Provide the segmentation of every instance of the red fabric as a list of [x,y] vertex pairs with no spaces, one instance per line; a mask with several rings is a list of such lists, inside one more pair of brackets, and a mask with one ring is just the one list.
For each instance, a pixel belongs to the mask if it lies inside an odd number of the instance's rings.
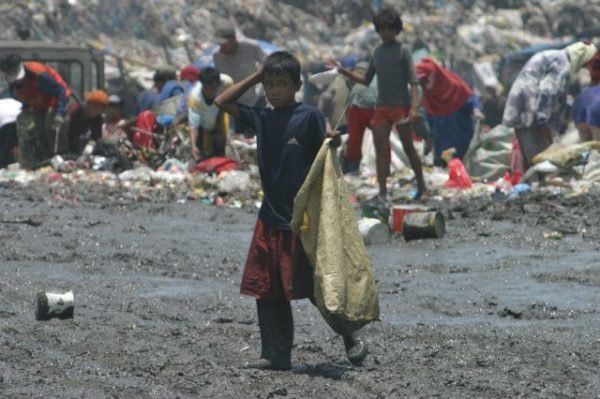
[[[374,128],[378,126],[385,125],[392,125],[400,120],[407,118],[409,115],[410,108],[406,106],[387,107],[376,107],[374,113],[373,117],[371,121],[371,126]],[[388,140],[387,147],[385,151],[385,157],[387,164],[391,164],[391,147]]]
[[180,79],[183,80],[187,80],[193,82],[199,81],[199,77],[200,71],[198,68],[193,65],[188,65],[184,67],[183,67],[180,72]]
[[522,173],[518,171],[515,172],[511,174],[509,171],[506,171],[504,177],[503,175],[503,180],[509,183],[513,186],[519,184],[522,177]]
[[241,283],[240,293],[261,299],[280,302],[295,299],[312,298],[314,290],[313,285],[313,271],[304,251],[299,237],[289,230],[284,230],[265,224],[258,218],[254,231]]
[[596,82],[600,81],[600,53],[599,51],[586,65],[591,77],[592,81],[596,81]]
[[345,158],[351,161],[360,161],[362,157],[361,146],[362,148],[362,142],[365,130],[369,126],[374,114],[374,110],[352,106],[348,108],[347,114],[348,140],[346,146],[346,151]]
[[239,169],[239,163],[232,159],[224,157],[211,157],[200,162],[195,166],[194,171],[199,172],[214,172],[219,173],[223,171],[235,170]]
[[519,173],[521,175],[524,173],[525,169],[523,156],[520,145],[519,141],[516,134],[512,141],[512,147],[510,161],[510,168],[513,174]]
[[445,182],[445,186],[449,188],[460,188],[458,189],[471,188],[472,186],[472,181],[461,160],[456,157],[448,162],[449,177],[447,181]]
[[425,57],[416,66],[416,73],[418,77],[433,77],[433,87],[430,89],[425,89],[423,96],[423,105],[426,112],[434,116],[446,116],[458,110],[466,103],[473,93],[470,87],[457,75],[438,64],[431,58]]
[[409,116],[410,108],[405,106],[389,107],[376,107],[374,115],[371,122],[371,126],[391,125]]
[[45,113],[50,107],[54,107],[58,101],[57,97],[46,95],[40,91],[38,83],[38,75],[45,73],[49,75],[58,83],[65,88],[65,94],[67,98],[71,95],[71,91],[62,78],[54,69],[41,63],[35,62],[24,62],[23,67],[31,73],[25,75],[22,85],[15,87],[14,91],[17,99],[24,103],[37,113]]
[[153,112],[149,111],[142,111],[138,116],[136,122],[135,131],[133,135],[133,143],[138,146],[146,148],[157,148],[153,133],[157,126],[156,121],[156,117]]

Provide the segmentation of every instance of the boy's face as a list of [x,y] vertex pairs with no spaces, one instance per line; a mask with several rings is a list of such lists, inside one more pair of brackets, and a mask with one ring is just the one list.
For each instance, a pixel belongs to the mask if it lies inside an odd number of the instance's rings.
[[389,26],[381,26],[380,28],[379,26],[378,34],[382,41],[384,43],[388,44],[393,42],[396,40],[396,36],[400,33],[394,28]]
[[218,93],[220,87],[220,83],[218,82],[210,82],[212,83],[204,84],[202,86],[202,93],[205,99],[211,101],[215,99]]
[[265,74],[263,78],[263,85],[266,96],[270,104],[272,104],[274,108],[283,108],[295,102],[295,93],[301,88],[301,82],[294,82],[292,78],[288,74],[275,75]]

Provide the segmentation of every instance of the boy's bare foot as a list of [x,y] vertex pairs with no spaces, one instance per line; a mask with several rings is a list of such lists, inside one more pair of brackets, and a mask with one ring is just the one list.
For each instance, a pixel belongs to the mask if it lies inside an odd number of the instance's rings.
[[351,364],[355,366],[361,366],[368,353],[368,348],[366,342],[365,342],[354,334],[353,334],[343,336],[344,345],[346,350],[347,357]]

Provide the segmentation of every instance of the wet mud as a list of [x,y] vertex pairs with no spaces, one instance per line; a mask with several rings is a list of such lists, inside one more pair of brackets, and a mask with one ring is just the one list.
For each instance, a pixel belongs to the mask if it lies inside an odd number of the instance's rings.
[[[58,193],[51,187],[27,187],[0,187],[0,398],[405,398],[598,397],[600,346],[600,243],[598,192],[574,198],[536,194],[513,200],[476,200],[438,204],[447,221],[444,239],[405,241],[398,235],[390,245],[369,246],[380,293],[381,321],[365,327],[362,333],[372,351],[363,367],[353,367],[345,358],[342,340],[329,329],[308,300],[293,303],[296,329],[292,372],[257,371],[242,368],[243,363],[257,359],[260,342],[253,299],[239,295],[239,282],[257,211],[251,208],[233,209],[218,208],[195,202],[177,202],[178,193],[142,200],[117,191],[104,192],[88,187]],[[35,294],[41,291],[65,292],[72,289],[76,298],[74,319],[36,321],[34,311]]]

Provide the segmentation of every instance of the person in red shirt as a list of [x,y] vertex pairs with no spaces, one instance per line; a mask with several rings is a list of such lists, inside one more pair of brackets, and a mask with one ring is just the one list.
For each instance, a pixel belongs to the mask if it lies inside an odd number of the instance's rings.
[[59,151],[59,139],[66,112],[67,104],[71,91],[63,79],[56,70],[44,64],[37,62],[23,62],[18,54],[9,54],[0,59],[0,69],[4,74],[11,93],[13,97],[23,103],[24,108],[17,121],[17,132],[19,148],[19,162],[23,168],[34,168],[38,163],[47,159]]

